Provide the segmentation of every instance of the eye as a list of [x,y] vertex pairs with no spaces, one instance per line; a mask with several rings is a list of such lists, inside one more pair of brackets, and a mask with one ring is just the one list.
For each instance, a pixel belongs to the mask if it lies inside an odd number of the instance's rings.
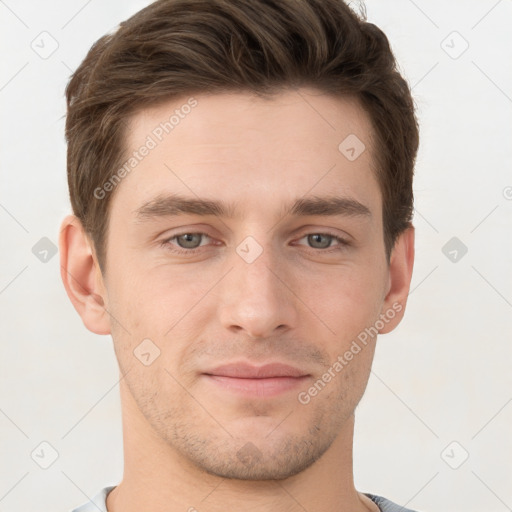
[[336,235],[329,233],[311,233],[301,238],[300,240],[306,238],[308,243],[314,249],[318,249],[322,250],[331,249],[332,243],[334,240],[338,243],[331,250],[339,250],[351,244],[346,240]]
[[[172,252],[179,254],[194,254],[201,246],[206,245],[201,243],[202,240],[211,238],[207,234],[198,232],[185,232],[173,236],[162,241],[161,245]],[[176,240],[176,244],[172,243]]]
[[200,243],[203,236],[207,236],[202,233],[183,233],[185,234],[177,235],[172,238],[177,240],[179,246],[188,249],[193,249],[201,245]]
[[[175,254],[186,255],[193,255],[201,251],[201,247],[208,245],[208,240],[214,240],[208,235],[201,232],[183,232],[166,239],[161,242],[161,246],[167,250]],[[331,233],[322,233],[309,233],[298,240],[306,239],[310,249],[316,249],[316,252],[329,252],[342,250],[351,244],[343,238]]]

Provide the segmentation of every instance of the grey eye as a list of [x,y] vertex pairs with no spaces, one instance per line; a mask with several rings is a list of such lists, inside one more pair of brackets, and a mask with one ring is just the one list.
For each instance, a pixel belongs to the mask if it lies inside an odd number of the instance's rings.
[[[313,235],[308,235],[308,243],[312,244],[312,247],[321,249],[326,248],[328,248],[331,244],[333,238],[335,238],[331,235],[319,234],[311,234]],[[323,237],[324,241],[322,242],[321,238],[322,239]]]
[[187,233],[177,236],[176,239],[179,246],[185,248],[189,249],[193,249],[200,246],[201,240],[203,235],[200,233]]

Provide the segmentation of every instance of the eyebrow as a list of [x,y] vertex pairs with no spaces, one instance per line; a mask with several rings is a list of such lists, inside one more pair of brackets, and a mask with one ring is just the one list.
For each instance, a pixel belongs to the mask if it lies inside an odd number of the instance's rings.
[[[228,204],[220,200],[192,198],[176,194],[162,196],[161,195],[145,203],[134,211],[137,222],[144,222],[164,217],[178,216],[185,214],[204,216],[210,215],[227,218],[236,218],[237,204]],[[334,196],[323,197],[317,196],[296,199],[291,205],[285,205],[282,209],[282,215],[289,214],[293,216],[337,216],[360,217],[371,217],[371,212],[369,208],[353,198]]]

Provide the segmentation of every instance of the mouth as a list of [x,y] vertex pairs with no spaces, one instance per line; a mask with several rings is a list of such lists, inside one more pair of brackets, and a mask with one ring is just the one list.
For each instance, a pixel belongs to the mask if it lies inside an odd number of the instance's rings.
[[244,363],[233,363],[231,364],[223,365],[203,373],[203,375],[208,381],[218,389],[244,396],[249,397],[267,398],[279,395],[293,390],[304,385],[305,381],[312,376],[299,368],[279,363],[272,363],[261,366],[255,366]]

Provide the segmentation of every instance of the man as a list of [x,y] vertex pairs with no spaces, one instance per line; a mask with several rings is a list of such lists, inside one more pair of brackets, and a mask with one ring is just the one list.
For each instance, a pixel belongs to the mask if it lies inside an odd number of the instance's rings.
[[119,367],[125,465],[122,483],[104,488],[93,500],[75,511],[150,512],[285,511],[362,512],[407,510],[382,497],[354,489],[352,457],[354,413],[367,385],[377,337],[394,329],[404,314],[414,259],[412,174],[418,143],[418,129],[409,88],[396,69],[386,36],[338,0],[161,0],[145,8],[95,44],[67,86],[68,177],[73,213],[62,222],[60,241],[62,277],[68,295],[89,331],[112,335]]

